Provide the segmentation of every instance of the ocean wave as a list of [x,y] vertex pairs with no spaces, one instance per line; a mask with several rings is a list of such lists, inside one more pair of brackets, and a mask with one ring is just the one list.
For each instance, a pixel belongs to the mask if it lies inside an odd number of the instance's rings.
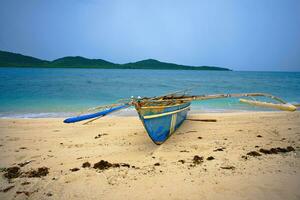
[[[27,113],[0,113],[0,117],[1,119],[18,118],[29,118],[27,119],[34,118],[64,118],[81,115],[86,113],[72,112],[42,112],[36,113],[31,112]],[[109,115],[110,116],[136,116],[137,114],[134,108],[126,108],[126,109],[115,112]]]
[[61,118],[70,116],[74,115],[74,113],[56,112],[45,112],[41,113],[0,113],[0,118],[4,119],[7,118]]

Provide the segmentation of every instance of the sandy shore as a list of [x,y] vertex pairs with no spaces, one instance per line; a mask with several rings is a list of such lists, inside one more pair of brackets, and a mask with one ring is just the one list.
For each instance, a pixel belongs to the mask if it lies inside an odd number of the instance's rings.
[[1,169],[0,188],[0,199],[151,199],[296,199],[300,199],[300,112],[289,113],[283,112],[253,113],[236,113],[192,115],[188,118],[201,119],[216,119],[217,122],[186,121],[163,145],[157,146],[148,137],[141,123],[137,117],[109,117],[101,119],[87,125],[77,124],[63,124],[61,119],[0,119],[0,165]]

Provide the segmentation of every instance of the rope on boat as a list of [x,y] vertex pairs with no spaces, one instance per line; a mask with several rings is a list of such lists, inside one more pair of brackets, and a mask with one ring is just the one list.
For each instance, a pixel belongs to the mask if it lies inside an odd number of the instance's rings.
[[154,99],[160,99],[166,97],[173,97],[177,94],[183,94],[180,96],[184,96],[187,92],[192,90],[194,87],[190,87],[192,88],[189,88],[182,90],[175,91],[171,93],[169,93],[159,96],[151,98]]

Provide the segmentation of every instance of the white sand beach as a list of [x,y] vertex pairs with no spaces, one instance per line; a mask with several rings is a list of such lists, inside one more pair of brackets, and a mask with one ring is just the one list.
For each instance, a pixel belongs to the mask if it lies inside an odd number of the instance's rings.
[[187,121],[163,144],[159,146],[154,144],[148,136],[142,124],[137,117],[111,117],[100,119],[87,125],[77,124],[64,124],[61,119],[0,119],[0,165],[1,169],[0,188],[0,199],[131,199],[258,199],[284,199],[295,200],[300,198],[300,113],[274,112],[246,112],[244,113],[219,113],[190,115],[189,118],[198,119],[216,119],[216,122]]

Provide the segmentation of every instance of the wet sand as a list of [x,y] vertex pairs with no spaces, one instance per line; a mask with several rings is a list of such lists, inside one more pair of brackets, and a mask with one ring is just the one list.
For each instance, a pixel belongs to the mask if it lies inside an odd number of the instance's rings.
[[97,120],[87,125],[77,124],[63,124],[61,119],[0,119],[0,191],[0,199],[176,199],[300,199],[300,112],[289,113],[283,112],[248,112],[246,113],[222,113],[189,115],[189,119],[211,119],[207,121],[187,120],[163,145],[157,146],[151,141],[137,117],[109,117]]

